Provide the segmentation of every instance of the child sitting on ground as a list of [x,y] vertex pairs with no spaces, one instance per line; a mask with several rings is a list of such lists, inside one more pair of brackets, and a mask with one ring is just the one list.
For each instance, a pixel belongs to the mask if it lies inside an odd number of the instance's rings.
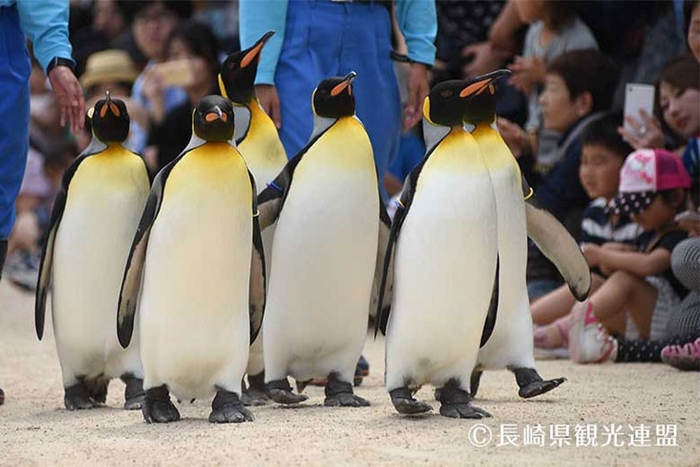
[[617,340],[605,336],[624,336],[627,313],[632,318],[642,338],[656,340],[665,338],[666,325],[672,307],[677,307],[689,291],[674,275],[671,268],[671,254],[675,246],[687,237],[687,232],[680,229],[674,217],[684,208],[691,181],[680,159],[668,151],[659,149],[634,151],[627,159],[620,173],[619,192],[609,207],[617,215],[627,214],[644,229],[654,231],[655,235],[642,251],[634,252],[605,249],[597,245],[585,245],[584,254],[591,265],[597,266],[611,274],[603,285],[585,302],[575,307],[570,335],[569,348],[572,360],[579,363],[604,361],[612,358],[635,362],[638,354],[618,352]]
[[[632,152],[632,148],[626,143],[616,131],[617,126],[623,117],[620,113],[612,113],[591,123],[581,135],[582,155],[579,170],[579,178],[588,196],[593,200],[584,211],[581,226],[580,243],[601,245],[606,248],[636,251],[643,240],[641,227],[626,217],[607,216],[604,208],[616,195],[619,183],[619,173],[627,155]],[[576,300],[567,286],[563,285],[548,294],[534,301],[531,308],[534,323],[540,326],[535,329],[535,346],[544,349],[568,347],[568,319],[557,319],[568,315]],[[596,266],[591,269],[592,279],[591,292],[597,290],[604,281],[606,276]],[[541,326],[554,322],[556,326]]]

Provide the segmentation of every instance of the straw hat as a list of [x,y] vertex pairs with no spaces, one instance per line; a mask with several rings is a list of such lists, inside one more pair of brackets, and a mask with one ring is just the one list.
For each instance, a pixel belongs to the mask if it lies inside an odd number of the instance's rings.
[[84,74],[80,78],[80,83],[84,88],[88,88],[94,85],[109,82],[126,82],[131,84],[135,81],[137,74],[133,62],[126,51],[114,49],[94,52],[88,57]]

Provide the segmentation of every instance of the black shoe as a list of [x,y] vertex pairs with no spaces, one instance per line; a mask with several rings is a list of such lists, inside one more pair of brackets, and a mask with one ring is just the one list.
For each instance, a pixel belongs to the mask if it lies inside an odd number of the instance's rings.
[[3,405],[4,403],[5,396],[3,391],[0,387],[0,405]]

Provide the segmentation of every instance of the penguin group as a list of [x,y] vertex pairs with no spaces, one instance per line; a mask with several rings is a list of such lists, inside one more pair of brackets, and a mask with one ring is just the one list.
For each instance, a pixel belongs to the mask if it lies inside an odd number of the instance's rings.
[[[88,409],[105,403],[109,380],[120,377],[126,384],[125,409],[139,409],[147,423],[169,423],[181,418],[170,394],[178,400],[211,399],[210,423],[239,423],[255,419],[247,406],[267,403],[298,404],[307,399],[302,390],[312,379],[326,379],[324,406],[365,407],[370,403],[353,392],[353,376],[366,337],[368,316],[375,313],[376,329],[386,335],[386,388],[397,412],[412,415],[428,412],[433,407],[412,397],[423,384],[435,385],[441,415],[456,418],[483,418],[491,415],[472,404],[483,370],[508,369],[514,373],[521,397],[533,397],[558,387],[565,379],[543,380],[534,368],[531,320],[525,281],[526,240],[529,235],[557,265],[578,299],[585,298],[591,285],[588,267],[573,239],[551,214],[541,210],[495,126],[495,85],[503,70],[468,81],[449,81],[436,85],[425,100],[423,111],[427,148],[425,158],[407,177],[393,222],[386,213],[369,136],[355,114],[354,73],[322,80],[311,97],[315,125],[309,143],[288,160],[274,126],[255,98],[254,83],[260,52],[273,32],[267,33],[250,48],[228,56],[219,75],[221,96],[205,96],[192,111],[192,139],[179,156],[160,170],[151,183],[143,159],[123,147],[130,121],[124,102],[107,95],[89,111],[94,140],[66,171],[54,206],[38,280],[35,314],[37,336],[42,338],[49,288],[57,349],[62,370],[66,409]],[[288,377],[296,380],[295,393]]]

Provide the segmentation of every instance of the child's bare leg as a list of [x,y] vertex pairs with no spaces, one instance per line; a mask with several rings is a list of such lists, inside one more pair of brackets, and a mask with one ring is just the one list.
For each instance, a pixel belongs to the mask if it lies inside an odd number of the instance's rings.
[[650,329],[651,319],[656,301],[657,295],[656,289],[644,280],[625,271],[617,271],[609,277],[592,298],[594,313],[610,334],[616,333],[623,334],[625,329],[625,311],[629,310],[639,330],[642,337],[648,337]]
[[[568,314],[576,302],[576,300],[567,285],[562,286],[547,294],[535,300],[531,306],[531,310],[534,324],[543,325],[554,322],[555,320]],[[591,278],[591,294],[597,290],[603,283],[605,279],[597,274],[593,274]]]

